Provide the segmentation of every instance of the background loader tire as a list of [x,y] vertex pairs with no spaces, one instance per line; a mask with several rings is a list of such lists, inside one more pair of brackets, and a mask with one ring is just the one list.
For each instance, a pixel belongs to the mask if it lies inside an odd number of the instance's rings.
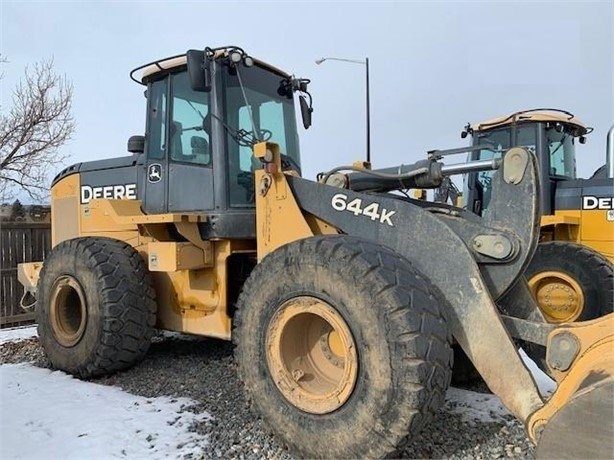
[[[440,311],[441,302],[433,295],[430,285],[405,259],[381,246],[349,236],[312,237],[289,244],[269,254],[253,270],[240,295],[234,322],[235,359],[250,402],[275,434],[293,449],[308,458],[373,458],[394,454],[429,421],[443,402],[450,379],[452,355],[447,325]],[[329,386],[343,389],[331,401],[326,390],[315,384],[326,379],[313,379],[322,369],[332,367],[324,358],[320,365],[310,366],[324,355],[330,356],[345,374]],[[302,395],[294,403],[290,401],[296,394]],[[309,342],[313,332],[319,338]],[[309,353],[301,355],[302,346]],[[329,317],[328,323],[318,314]]]
[[[605,258],[591,249],[575,243],[560,241],[540,243],[530,264],[525,273],[532,293],[536,297],[536,291],[540,289],[538,282],[544,279],[544,273],[552,273],[554,277],[553,283],[557,282],[559,276],[562,288],[581,290],[580,296],[582,303],[577,307],[581,310],[569,315],[570,321],[584,321],[598,318],[614,311],[614,269],[611,263]],[[546,361],[546,348],[540,345],[526,342],[521,345],[527,354],[543,372],[550,375],[550,370]],[[544,310],[544,305],[539,306],[548,322],[560,322],[563,317],[556,319],[548,316]],[[546,292],[547,286],[541,287],[542,292]],[[554,285],[554,291],[561,288]],[[578,292],[573,295],[578,296]]]
[[[588,320],[597,318],[614,311],[614,269],[611,263],[602,255],[587,247],[575,243],[560,241],[540,243],[525,273],[531,290],[537,298],[540,308],[549,322],[563,322]],[[559,300],[549,297],[550,292],[560,298],[562,294],[569,293],[568,300]],[[561,309],[567,307],[559,313],[555,310],[557,306]]]
[[[564,241],[540,242],[525,274],[533,295],[539,290],[542,298],[547,297],[548,288],[553,292],[552,302],[559,301],[559,306],[566,306],[566,301],[561,301],[561,295],[567,291],[570,295],[569,299],[581,299],[581,304],[578,304],[578,311],[571,311],[554,319],[554,310],[549,317],[544,310],[544,305],[540,305],[544,317],[551,322],[563,322],[566,316],[571,321],[581,321],[595,319],[614,311],[614,270],[612,264],[600,254],[582,245]],[[468,383],[481,379],[479,374],[460,346],[454,345],[454,365],[452,382],[461,384]],[[543,372],[550,374],[545,357],[545,347],[527,342],[520,342],[523,349]],[[577,290],[582,292],[570,292]]]
[[43,264],[37,292],[37,309],[38,335],[48,357],[54,367],[83,378],[106,374],[127,368],[142,358],[148,349],[156,320],[156,305],[154,291],[144,261],[134,248],[123,242],[107,238],[88,237],[69,240],[59,243],[51,252]]

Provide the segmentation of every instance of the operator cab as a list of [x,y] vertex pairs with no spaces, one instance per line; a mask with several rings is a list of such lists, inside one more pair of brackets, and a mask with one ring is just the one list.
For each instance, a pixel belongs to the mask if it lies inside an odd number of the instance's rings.
[[[253,156],[252,147],[257,142],[270,141],[278,144],[284,156],[286,169],[293,169],[300,173],[300,156],[291,76],[269,65],[248,56],[239,48],[230,47],[195,51],[147,64],[132,71],[131,78],[146,87],[147,110],[143,168],[139,178],[139,197],[147,214],[170,213],[198,213],[207,215],[207,221],[201,229],[201,237],[255,238],[255,221],[254,170],[260,166]],[[136,80],[133,74],[142,69],[142,79]]]
[[[566,180],[576,179],[576,167],[575,148],[576,138],[581,143],[585,143],[585,136],[592,131],[569,112],[552,109],[537,109],[519,112],[506,116],[466,126],[460,137],[472,136],[472,146],[483,146],[483,148],[469,154],[469,160],[486,160],[494,158],[500,158],[505,151],[513,147],[521,147],[537,156],[542,177],[541,184],[541,208],[543,214],[551,214],[554,207],[554,194],[556,182]],[[468,197],[465,201],[467,209],[477,214],[481,214],[488,209],[491,193],[491,182],[494,171],[483,171],[469,174],[466,179],[464,196]]]

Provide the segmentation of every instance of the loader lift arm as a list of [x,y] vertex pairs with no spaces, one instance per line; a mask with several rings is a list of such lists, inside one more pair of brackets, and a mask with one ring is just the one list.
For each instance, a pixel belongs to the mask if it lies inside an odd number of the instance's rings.
[[[552,432],[546,439],[556,438],[561,423],[556,420],[561,408],[584,410],[586,405],[579,403],[563,406],[579,389],[599,399],[608,395],[612,385],[612,360],[613,352],[597,352],[612,346],[612,322],[614,315],[589,326],[578,340],[582,344],[555,394],[544,404],[536,384],[520,357],[496,303],[518,283],[526,283],[521,276],[536,247],[539,230],[539,186],[536,160],[523,149],[511,149],[505,156],[501,167],[493,178],[492,212],[482,218],[469,217],[455,207],[439,206],[449,212],[431,212],[412,200],[381,194],[368,194],[329,186],[282,174],[279,151],[275,144],[260,143],[255,146],[254,153],[263,163],[263,169],[256,172],[258,252],[259,259],[286,243],[317,234],[322,226],[313,226],[314,219],[342,233],[378,243],[391,249],[404,257],[433,283],[446,300],[445,314],[452,334],[470,358],[490,388],[517,418],[526,422],[530,438],[536,443],[540,434]],[[575,326],[552,330],[548,344],[549,356],[564,355],[569,342],[554,339],[561,334],[575,336]],[[530,297],[525,297],[522,315],[526,320],[539,318],[539,310]],[[290,219],[294,224],[292,229],[284,233],[277,231]],[[602,333],[596,339],[593,329]],[[437,240],[431,237],[436,228]],[[545,424],[552,417],[554,424]],[[611,450],[600,451],[608,455]]]

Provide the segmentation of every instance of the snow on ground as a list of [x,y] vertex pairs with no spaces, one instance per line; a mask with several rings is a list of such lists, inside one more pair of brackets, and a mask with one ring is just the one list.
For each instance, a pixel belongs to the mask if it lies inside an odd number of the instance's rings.
[[542,371],[526,354],[523,349],[519,349],[520,355],[524,362],[527,367],[532,374],[537,385],[541,392],[542,396],[547,397],[555,391],[556,385],[555,381]]
[[[209,417],[206,413],[195,414],[181,409],[196,403],[186,398],[146,398],[132,395],[117,388],[77,380],[62,372],[37,368],[28,364],[0,365],[0,458],[30,459],[49,458],[178,458],[185,455],[202,453],[200,447],[207,442],[205,437],[189,431],[191,424]],[[449,388],[446,400],[446,411],[459,414],[469,423],[480,422],[487,423],[505,420],[511,415],[496,395],[454,388]],[[521,349],[520,355],[533,375],[542,394],[547,397],[556,387],[554,381],[541,371]],[[36,336],[36,327],[0,330],[0,344],[22,340]]]
[[34,326],[30,326],[14,328],[8,328],[0,330],[0,344],[10,342],[14,342],[18,341],[23,340],[37,336],[37,329],[35,324]]
[[497,396],[493,394],[482,393],[451,387],[450,387],[446,395],[446,411],[450,413],[462,415],[463,420],[470,422],[475,421],[489,423],[503,420],[511,414],[505,407]]
[[[462,415],[463,419],[467,421],[492,422],[500,421],[511,414],[501,402],[500,398],[493,394],[482,393],[450,387],[446,396],[446,408],[449,412]],[[550,395],[556,388],[556,384],[549,376],[539,369],[535,363],[530,359],[522,349],[519,350],[521,357],[531,373],[542,395],[546,397]]]
[[8,364],[0,366],[0,381],[2,388],[0,399],[0,458],[23,459],[66,458],[82,459],[137,458],[177,458],[189,454],[201,455],[201,446],[208,441],[202,435],[188,431],[191,424],[209,417],[206,413],[196,414],[182,409],[195,403],[187,398],[171,398],[167,397],[149,398],[131,395],[117,388],[77,380],[62,372],[34,367],[28,364]]

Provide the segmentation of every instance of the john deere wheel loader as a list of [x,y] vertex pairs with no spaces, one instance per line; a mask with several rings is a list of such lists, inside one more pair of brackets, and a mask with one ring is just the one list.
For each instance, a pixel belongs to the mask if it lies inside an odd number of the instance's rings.
[[[466,126],[462,136],[470,135],[476,148],[482,146],[470,155],[471,160],[493,159],[512,146],[519,146],[534,152],[538,159],[541,185],[540,203],[542,214],[541,220],[540,243],[526,273],[530,288],[546,320],[553,323],[592,319],[614,311],[614,142],[614,125],[610,130],[607,144],[606,164],[588,179],[577,179],[575,143],[584,143],[592,128],[587,128],[577,117],[566,111],[551,109],[533,109]],[[466,207],[478,214],[488,212],[490,200],[492,171],[482,171],[468,174],[466,188]]]
[[[233,340],[240,376],[254,408],[283,442],[302,456],[355,458],[391,456],[426,426],[442,402],[450,380],[452,336],[463,347],[491,389],[526,426],[542,457],[612,457],[613,451],[614,372],[614,314],[588,323],[553,325],[545,323],[521,275],[537,244],[539,221],[539,184],[535,157],[523,149],[512,149],[488,166],[497,170],[492,179],[491,213],[482,217],[450,206],[425,203],[386,192],[413,187],[437,187],[450,171],[483,169],[485,164],[444,165],[434,159],[388,169],[335,168],[316,182],[301,178],[293,93],[298,92],[304,126],[310,125],[311,105],[307,82],[250,57],[238,47],[197,50],[146,65],[138,81],[147,86],[147,119],[145,137],[132,138],[128,145],[134,156],[72,165],[57,176],[52,185],[52,251],[43,263],[20,265],[20,279],[35,301],[41,341],[53,366],[86,378],[122,369],[134,364],[147,350],[153,327]],[[545,402],[514,346],[513,336],[548,346],[548,361],[559,384],[557,391]]]

